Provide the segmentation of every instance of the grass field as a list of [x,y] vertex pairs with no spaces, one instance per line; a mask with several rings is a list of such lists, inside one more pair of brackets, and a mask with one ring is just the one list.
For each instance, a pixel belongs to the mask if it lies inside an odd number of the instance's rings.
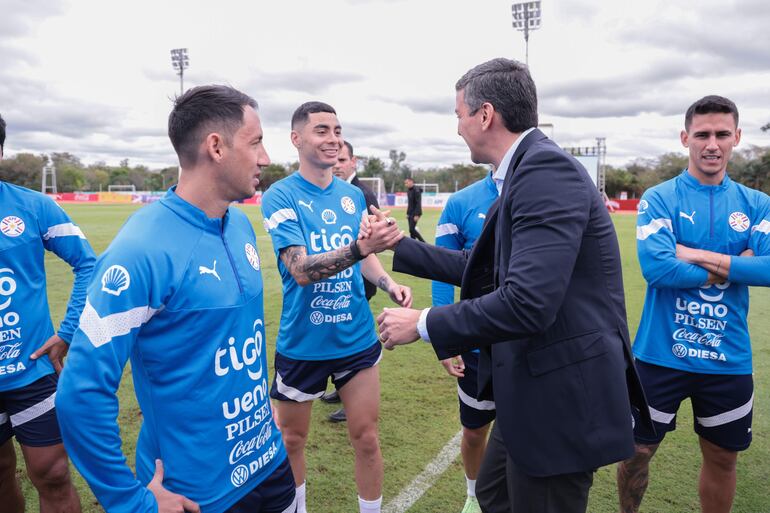
[[[416,344],[385,353],[381,366],[381,384],[380,439],[385,462],[384,505],[400,493],[436,456],[459,429],[455,381],[445,373],[428,344]],[[739,457],[737,495],[733,512],[738,513],[770,513],[770,318],[766,313],[770,305],[770,290],[756,288],[751,290],[752,311],[750,321],[753,338],[755,378],[754,440],[750,449]],[[353,458],[344,424],[331,424],[324,419],[335,407],[318,402],[315,406],[308,448],[308,509],[313,513],[357,511],[356,494],[352,476]],[[650,486],[642,509],[646,512],[698,512],[697,479],[700,458],[696,438],[692,430],[692,416],[688,403],[681,408],[676,432],[667,437],[652,464]],[[65,209],[82,228],[99,254],[104,250],[129,214],[135,210],[135,206],[64,205]],[[644,296],[644,283],[639,271],[635,249],[634,216],[618,215],[614,217],[622,252],[629,324],[633,334],[638,323]],[[259,208],[243,208],[253,221],[263,265],[267,339],[272,354],[281,306],[279,278],[269,238],[263,230]],[[459,513],[464,501],[465,485],[461,463],[458,457],[433,485],[408,511],[412,513]],[[119,418],[127,461],[133,466],[135,444],[140,421],[139,411],[133,393],[130,372],[126,372],[120,392],[121,410]],[[68,266],[50,254],[46,259],[50,308],[57,324],[63,315],[72,280]],[[593,513],[609,513],[618,511],[613,466],[598,470],[591,493],[589,511]],[[430,283],[397,274],[396,279],[413,287],[415,308],[430,305]],[[80,476],[73,469],[86,513],[102,511]],[[21,467],[17,473],[22,481],[29,511],[38,511],[37,497]],[[419,224],[427,239],[431,241],[439,212],[428,210]],[[388,303],[380,292],[372,301],[372,310],[377,313]],[[386,269],[390,269],[392,257],[388,252],[381,256]],[[395,214],[405,230],[406,220],[402,211]]]

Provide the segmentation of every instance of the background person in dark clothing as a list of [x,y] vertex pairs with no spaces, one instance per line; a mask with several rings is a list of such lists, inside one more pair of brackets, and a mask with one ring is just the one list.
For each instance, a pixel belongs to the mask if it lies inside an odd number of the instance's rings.
[[420,188],[415,187],[413,178],[406,178],[404,183],[407,188],[407,197],[408,201],[407,208],[407,215],[410,237],[425,243],[423,238],[420,234],[416,226],[418,221],[422,214],[421,199],[422,192]]

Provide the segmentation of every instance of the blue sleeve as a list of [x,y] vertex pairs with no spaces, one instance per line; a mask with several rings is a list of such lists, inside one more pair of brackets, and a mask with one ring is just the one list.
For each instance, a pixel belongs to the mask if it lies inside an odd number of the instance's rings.
[[263,197],[262,208],[265,229],[270,234],[275,253],[277,254],[283,249],[290,246],[307,246],[301,227],[295,205],[284,191],[273,185]]
[[94,277],[89,286],[85,305],[59,382],[56,400],[57,415],[63,439],[70,457],[106,511],[112,513],[156,513],[158,507],[153,494],[135,478],[123,455],[118,421],[119,406],[116,394],[127,361],[135,347],[140,330],[163,305],[159,294],[168,287],[159,278],[170,276],[172,271],[162,258],[150,262],[146,252],[148,246],[134,241],[130,244],[114,244],[97,261]]
[[84,305],[87,286],[91,277],[95,261],[95,254],[80,228],[75,225],[59,205],[49,198],[45,196],[38,223],[44,247],[55,254],[71,266],[74,274],[74,281],[65,316],[57,332],[58,336],[67,342],[71,340]]
[[656,288],[692,288],[701,286],[708,281],[708,272],[697,265],[686,263],[676,258],[676,237],[673,231],[672,216],[667,209],[661,196],[654,191],[648,191],[643,196],[640,202],[641,207],[637,217],[637,251],[642,273],[649,286]]
[[[449,249],[462,250],[464,246],[465,240],[461,229],[462,225],[462,219],[458,214],[458,210],[450,199],[447,204],[440,217],[436,231],[435,245]],[[433,306],[440,306],[454,303],[454,297],[455,293],[453,285],[438,281],[432,281],[432,302]]]
[[753,251],[755,256],[749,257],[731,256],[730,270],[728,278],[731,282],[752,286],[770,286],[770,198],[766,195],[761,193],[759,213],[751,229],[752,231],[749,241],[749,248]]

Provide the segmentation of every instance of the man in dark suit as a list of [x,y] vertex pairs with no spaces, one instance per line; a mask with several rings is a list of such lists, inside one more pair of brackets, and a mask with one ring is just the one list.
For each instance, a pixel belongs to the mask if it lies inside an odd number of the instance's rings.
[[406,178],[403,183],[407,188],[407,216],[410,238],[425,242],[423,238],[417,229],[417,223],[422,215],[421,196],[422,192],[420,188],[415,186],[413,178]]
[[[631,405],[641,410],[641,418],[649,423],[649,414],[630,354],[619,251],[615,230],[600,196],[584,168],[538,130],[536,88],[525,65],[506,59],[494,59],[469,70],[456,84],[456,108],[459,135],[467,142],[473,162],[493,164],[500,197],[491,207],[482,233],[471,251],[451,251],[404,238],[395,248],[394,270],[462,286],[460,303],[421,310],[386,308],[378,319],[381,339],[389,349],[422,338],[431,342],[440,360],[480,347],[479,399],[495,398],[498,415],[482,466],[477,492],[483,511],[584,513],[595,468],[625,459],[634,452]],[[380,215],[376,222],[389,222]]]

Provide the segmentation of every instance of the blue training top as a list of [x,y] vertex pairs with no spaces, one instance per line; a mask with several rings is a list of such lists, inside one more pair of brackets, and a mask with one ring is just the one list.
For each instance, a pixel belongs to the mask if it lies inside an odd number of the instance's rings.
[[[770,198],[765,194],[734,182],[726,175],[721,184],[713,186],[702,185],[686,170],[678,176],[646,191],[640,201],[637,222],[637,249],[642,272],[648,284],[644,307],[633,350],[638,359],[653,364],[690,372],[712,374],[750,374],[753,369],[747,319],[749,304],[748,285],[770,286]],[[704,268],[677,260],[675,244],[732,255],[728,280],[723,284],[706,285],[708,273]],[[736,256],[748,248],[755,252],[753,257]]]
[[[440,217],[436,231],[435,245],[456,250],[470,250],[482,231],[487,212],[492,204],[498,197],[498,190],[490,172],[486,177],[451,195]],[[449,305],[455,302],[453,286],[439,281],[432,281],[432,302],[433,306]]]
[[48,305],[44,262],[45,250],[52,251],[72,267],[75,278],[65,316],[57,333],[65,342],[70,342],[85,301],[86,287],[93,270],[95,255],[82,231],[53,200],[40,193],[0,181],[0,391],[19,389],[55,371],[47,355],[37,360],[30,360],[31,354],[42,346],[54,333]]
[[[56,406],[64,440],[72,460],[107,512],[157,512],[157,502],[146,486],[154,474],[156,457],[164,460],[164,487],[199,503],[204,513],[221,513],[268,477],[286,457],[281,437],[275,425],[269,404],[265,342],[262,279],[254,232],[245,214],[232,206],[222,219],[209,219],[204,212],[180,198],[172,188],[163,199],[134,213],[98,260],[85,305],[59,385]],[[136,449],[136,479],[124,461],[119,433],[117,392],[125,364],[130,357],[135,392],[144,418]]]
[[323,190],[307,181],[297,172],[273,184],[263,196],[262,205],[265,227],[271,236],[283,285],[283,306],[279,331],[276,344],[279,353],[292,359],[318,361],[345,357],[365,350],[377,341],[372,316],[365,296],[359,262],[331,277],[301,287],[278,257],[281,250],[290,246],[305,246],[309,255],[328,252],[350,244],[357,238],[361,215],[367,209],[361,189],[335,177],[327,188]]

